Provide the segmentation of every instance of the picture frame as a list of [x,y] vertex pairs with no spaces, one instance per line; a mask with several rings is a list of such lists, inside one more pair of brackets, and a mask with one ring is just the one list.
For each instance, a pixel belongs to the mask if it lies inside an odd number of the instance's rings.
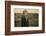
[[[18,34],[35,34],[35,33],[44,33],[45,32],[45,4],[44,3],[39,3],[37,2],[37,3],[36,2],[5,1],[5,35],[18,35]],[[27,29],[25,29],[24,31],[22,31],[25,27],[23,29],[22,28],[18,28],[18,31],[16,30],[16,31],[11,31],[12,28],[11,28],[12,26],[11,25],[14,20],[11,20],[11,19],[14,19],[12,18],[13,15],[11,16],[12,13],[12,7],[15,7],[16,8],[17,6],[14,5],[22,5],[19,7],[24,6],[24,7],[28,7],[29,6],[30,9],[30,6],[39,6],[36,8],[43,7],[41,8],[42,9],[41,12],[42,12],[42,15],[41,15],[42,17],[41,17],[42,19],[38,19],[41,20],[42,23],[41,24],[42,27],[41,27],[42,29],[41,30],[31,30],[31,29],[33,29],[33,28],[29,28],[30,30],[28,30],[28,26]],[[12,4],[13,6],[11,6]],[[20,32],[19,29],[20,29]],[[35,7],[34,8],[35,8]],[[35,28],[35,27],[34,27]],[[15,28],[16,29],[16,28]],[[21,30],[22,29],[22,30]]]

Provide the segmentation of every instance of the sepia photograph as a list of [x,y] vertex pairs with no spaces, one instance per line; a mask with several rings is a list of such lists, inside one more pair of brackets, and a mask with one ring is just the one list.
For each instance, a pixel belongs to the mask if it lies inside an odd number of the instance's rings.
[[39,17],[38,13],[38,9],[32,9],[26,8],[28,9],[22,8],[15,8],[14,11],[14,26],[17,27],[34,27],[38,26],[38,15]]

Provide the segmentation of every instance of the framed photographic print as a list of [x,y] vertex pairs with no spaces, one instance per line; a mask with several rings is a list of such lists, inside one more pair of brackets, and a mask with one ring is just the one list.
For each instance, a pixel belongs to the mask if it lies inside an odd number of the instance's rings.
[[32,2],[25,2],[13,1],[5,1],[5,23],[6,21],[5,26],[5,34],[8,35],[12,35],[25,34],[29,34],[40,33],[44,33],[45,31],[45,10],[44,3],[40,3]]

